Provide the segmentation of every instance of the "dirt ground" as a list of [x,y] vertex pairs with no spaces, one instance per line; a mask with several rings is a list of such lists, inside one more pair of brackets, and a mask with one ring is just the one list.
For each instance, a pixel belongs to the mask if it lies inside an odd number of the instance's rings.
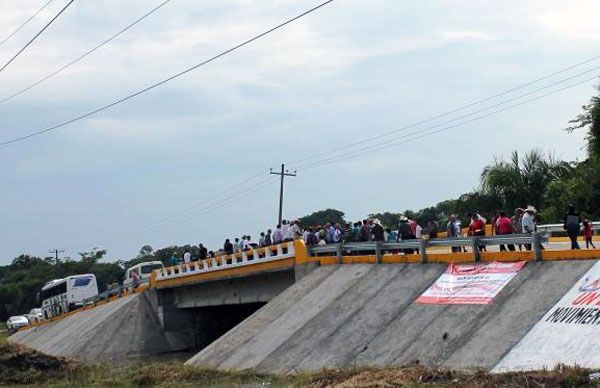
[[479,372],[468,373],[417,367],[404,367],[377,369],[329,370],[319,372],[293,375],[270,375],[250,371],[224,372],[193,366],[187,366],[178,361],[156,362],[143,362],[135,365],[119,366],[105,364],[97,365],[86,365],[62,358],[53,357],[16,345],[7,343],[0,332],[0,386],[28,385],[65,387],[63,386],[120,386],[125,387],[154,386],[279,387],[311,387],[315,388],[336,387],[344,388],[355,387],[501,387],[575,387],[600,386],[588,377],[592,371],[576,368],[558,368],[554,370],[522,373],[490,374]]

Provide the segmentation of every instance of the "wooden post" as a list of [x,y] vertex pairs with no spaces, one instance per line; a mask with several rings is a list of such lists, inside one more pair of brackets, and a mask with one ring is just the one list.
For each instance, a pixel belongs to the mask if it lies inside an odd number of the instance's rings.
[[532,235],[532,248],[534,256],[534,260],[537,261],[542,261],[541,242],[541,236],[539,233],[535,232]]
[[427,255],[426,252],[427,240],[422,236],[420,239],[420,249],[419,247],[421,263],[427,263],[428,261]]
[[473,236],[472,239],[473,259],[474,262],[478,262],[482,259],[481,258],[478,245],[478,240],[479,240],[477,236]]

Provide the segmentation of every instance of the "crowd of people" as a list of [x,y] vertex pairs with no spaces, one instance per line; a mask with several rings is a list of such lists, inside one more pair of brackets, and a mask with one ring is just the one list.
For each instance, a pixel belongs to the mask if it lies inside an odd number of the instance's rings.
[[[484,216],[477,212],[467,214],[469,224],[463,227],[460,217],[455,214],[450,214],[443,228],[437,220],[429,219],[423,226],[410,216],[400,216],[397,228],[384,227],[378,219],[365,219],[355,222],[337,223],[331,222],[320,225],[303,227],[298,220],[284,221],[273,230],[269,229],[265,232],[261,232],[258,242],[254,241],[251,236],[245,235],[240,238],[226,239],[222,248],[217,251],[208,251],[204,244],[199,244],[198,253],[194,257],[189,249],[185,251],[182,258],[172,257],[172,263],[197,261],[226,254],[232,254],[291,241],[302,238],[308,247],[321,246],[340,243],[377,241],[386,242],[397,242],[418,239],[425,236],[431,239],[441,237],[441,233],[445,231],[445,237],[485,236],[490,229],[492,235],[531,234],[537,231],[537,210],[532,206],[516,209],[511,217],[503,210],[494,211],[489,222]],[[563,226],[571,242],[571,249],[580,249],[577,239],[580,235],[584,236],[586,248],[595,248],[592,238],[593,230],[591,222],[583,219],[575,210],[573,206],[569,206],[564,216]],[[531,244],[518,245],[510,244],[501,244],[500,251],[531,250]],[[462,252],[465,247],[451,247],[452,252]],[[404,253],[414,253],[414,249],[405,249]],[[483,245],[478,248],[484,252],[487,248]]]

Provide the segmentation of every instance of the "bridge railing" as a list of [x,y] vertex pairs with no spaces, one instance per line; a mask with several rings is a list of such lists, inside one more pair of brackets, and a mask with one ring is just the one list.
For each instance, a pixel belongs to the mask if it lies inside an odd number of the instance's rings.
[[[542,233],[550,235],[553,233],[563,233],[565,232],[564,228],[564,224],[560,223],[558,224],[550,224],[538,225],[537,227],[538,233]],[[597,222],[591,222],[592,228],[594,230],[600,230],[600,221],[595,221]]]
[[253,249],[233,254],[228,254],[204,260],[180,264],[155,270],[154,273],[154,281],[159,282],[163,280],[172,279],[203,273],[218,271],[226,269],[285,259],[296,257],[294,243],[291,241],[267,247]]
[[316,246],[309,248],[309,253],[316,256],[323,255],[336,255],[340,263],[343,256],[348,254],[353,255],[375,255],[379,262],[385,252],[397,252],[409,250],[418,250],[421,257],[421,262],[427,262],[427,247],[469,247],[472,249],[473,261],[480,261],[480,247],[496,245],[531,245],[535,260],[541,260],[542,243],[548,242],[548,236],[537,233],[531,234],[520,234],[443,238],[429,239],[425,237],[418,239],[403,240],[398,242],[354,242],[348,243],[330,244],[322,246]]

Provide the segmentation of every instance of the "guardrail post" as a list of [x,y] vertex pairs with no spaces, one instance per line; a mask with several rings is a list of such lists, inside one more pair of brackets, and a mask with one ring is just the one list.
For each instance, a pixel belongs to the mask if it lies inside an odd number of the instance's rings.
[[336,255],[338,264],[342,264],[342,243],[337,243],[336,246]]
[[427,263],[428,261],[427,255],[426,251],[427,241],[424,237],[421,237],[419,242],[420,244],[419,252],[420,254],[421,263]]
[[380,241],[375,241],[375,247],[376,263],[381,264],[382,262],[382,257],[381,246],[382,242]]
[[532,248],[535,262],[536,261],[542,261],[541,242],[541,236],[538,232],[533,232],[531,238],[532,236]]
[[478,262],[482,259],[481,258],[479,250],[478,241],[479,240],[478,236],[473,236],[472,239],[473,259],[474,262]]

